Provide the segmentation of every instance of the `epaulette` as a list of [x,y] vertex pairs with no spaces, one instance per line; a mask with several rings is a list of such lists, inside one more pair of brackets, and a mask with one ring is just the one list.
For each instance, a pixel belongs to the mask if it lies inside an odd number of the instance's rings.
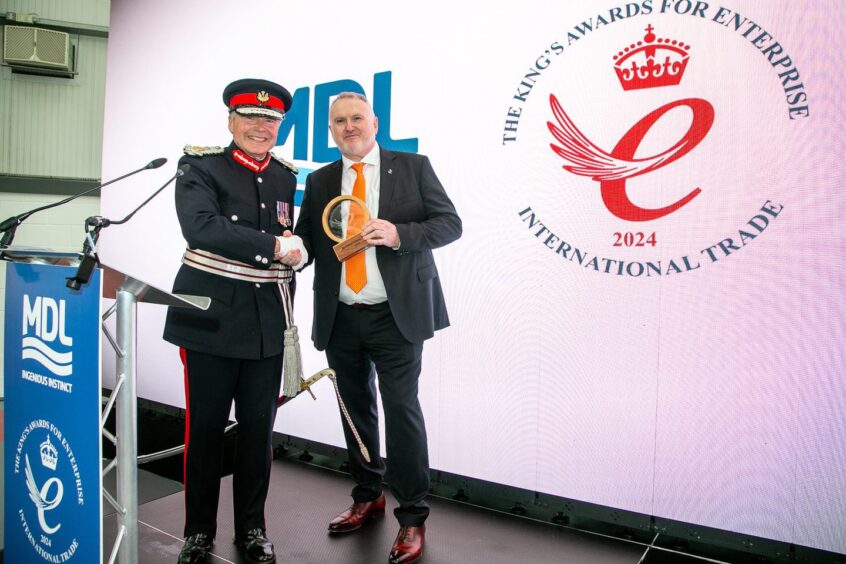
[[298,168],[293,164],[278,156],[271,151],[270,153],[273,160],[277,161],[283,166],[289,170],[295,175],[299,173]]
[[186,145],[183,150],[185,155],[200,157],[210,155],[224,154],[224,148],[217,146],[200,146]]

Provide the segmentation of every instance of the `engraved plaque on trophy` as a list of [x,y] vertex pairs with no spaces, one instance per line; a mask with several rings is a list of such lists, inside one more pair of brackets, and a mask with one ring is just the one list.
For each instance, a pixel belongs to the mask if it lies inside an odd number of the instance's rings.
[[324,231],[328,237],[337,243],[333,249],[339,261],[344,261],[370,247],[356,228],[353,234],[348,233],[348,224],[351,213],[362,227],[371,217],[364,201],[352,195],[342,195],[331,200],[324,209],[322,220]]

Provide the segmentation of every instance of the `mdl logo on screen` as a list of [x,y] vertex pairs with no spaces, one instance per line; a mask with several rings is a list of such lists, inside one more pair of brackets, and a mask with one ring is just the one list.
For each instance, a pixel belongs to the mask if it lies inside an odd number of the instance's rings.
[[[276,145],[284,145],[293,135],[293,157],[295,161],[319,164],[328,163],[340,159],[340,152],[334,145],[330,145],[329,125],[329,106],[332,98],[343,92],[355,92],[368,96],[379,122],[377,141],[381,148],[414,153],[418,151],[418,138],[393,139],[391,135],[392,97],[392,74],[390,70],[373,74],[372,95],[368,95],[363,86],[358,82],[348,78],[317,84],[313,89],[309,87],[301,87],[295,90],[291,110],[287,112],[279,130]],[[315,169],[299,166],[299,173],[297,177],[298,189],[295,199],[295,205],[300,206],[306,176]],[[310,111],[313,107],[313,119],[309,121]]]

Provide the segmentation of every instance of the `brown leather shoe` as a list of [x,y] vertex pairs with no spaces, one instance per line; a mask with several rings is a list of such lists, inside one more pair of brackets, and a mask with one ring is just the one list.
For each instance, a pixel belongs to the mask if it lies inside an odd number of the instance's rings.
[[375,517],[384,515],[385,511],[385,496],[383,494],[375,500],[367,502],[353,503],[347,510],[340,514],[331,521],[328,528],[329,532],[337,534],[352,532],[358,529],[369,519]]
[[395,540],[388,559],[389,564],[409,564],[417,562],[423,555],[425,535],[425,525],[418,526],[405,526],[401,527]]

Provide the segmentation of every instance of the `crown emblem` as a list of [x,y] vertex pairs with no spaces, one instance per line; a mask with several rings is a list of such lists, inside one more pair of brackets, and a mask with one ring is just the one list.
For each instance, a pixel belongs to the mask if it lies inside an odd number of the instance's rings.
[[624,90],[631,90],[678,85],[685,71],[689,58],[689,52],[690,46],[678,41],[665,38],[659,38],[653,33],[654,29],[650,23],[645,30],[647,32],[642,40],[625,48],[614,56],[614,69]]
[[52,470],[56,470],[58,459],[58,450],[50,443],[49,433],[46,439],[40,446],[40,453],[42,465]]
[[265,104],[270,98],[269,94],[265,91],[259,91],[256,96],[257,99],[261,104]]

